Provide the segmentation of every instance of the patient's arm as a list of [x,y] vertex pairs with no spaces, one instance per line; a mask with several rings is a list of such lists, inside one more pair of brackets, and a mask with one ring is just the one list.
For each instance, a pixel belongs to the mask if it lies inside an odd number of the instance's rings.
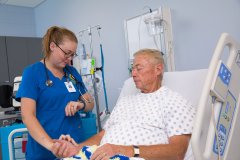
[[102,138],[105,132],[105,130],[103,130],[101,131],[95,135],[91,137],[85,141],[79,144],[78,145],[79,150],[84,146],[86,146],[99,145]]
[[[140,157],[145,159],[146,160],[157,160],[161,159],[168,160],[180,160],[184,159],[185,154],[187,150],[190,138],[190,135],[180,135],[178,136],[173,136],[169,138],[169,144],[149,145],[139,145],[140,151]],[[97,149],[93,154],[91,158],[91,160],[95,160],[101,158],[108,158],[113,156],[114,155],[118,154],[122,154],[129,157],[133,157],[134,153],[133,150],[133,146],[114,145],[112,144],[105,144]]]
[[[149,145],[139,145],[140,151],[140,157],[145,159],[148,160],[157,160],[161,159],[168,160],[180,160],[184,159],[185,154],[187,150],[191,135],[189,134],[190,135],[185,135],[173,136],[169,138],[169,144]],[[74,155],[77,154],[82,147],[85,146],[99,145],[100,141],[101,140],[103,136],[105,131],[100,132],[84,142],[79,144],[76,146],[68,142],[69,143],[65,143],[57,144],[55,143],[53,148],[54,152],[53,153],[58,157],[69,157]],[[122,154],[129,157],[133,157],[134,153],[133,150],[133,146],[116,145],[110,144],[105,144],[97,149],[93,154],[91,158],[91,160],[93,160],[97,159],[102,156],[107,156],[104,158],[111,157],[117,154]]]
[[140,157],[144,158],[147,160],[157,160],[161,159],[172,160],[180,160],[184,159],[185,154],[187,150],[191,135],[189,134],[187,135],[185,135],[173,136],[169,138],[169,144],[165,144],[146,146],[139,146],[140,150]]

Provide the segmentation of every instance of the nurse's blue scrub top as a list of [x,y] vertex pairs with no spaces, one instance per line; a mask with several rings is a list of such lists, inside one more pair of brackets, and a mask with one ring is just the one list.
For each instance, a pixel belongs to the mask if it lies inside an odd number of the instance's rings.
[[[38,62],[34,64],[29,66],[24,70],[21,83],[16,97],[19,98],[25,97],[30,98],[36,101],[36,116],[40,123],[43,127],[49,136],[53,139],[58,139],[61,134],[69,134],[78,144],[81,140],[82,130],[80,115],[76,113],[74,116],[65,116],[65,107],[69,101],[77,101],[80,95],[79,88],[82,94],[86,93],[86,89],[82,81],[82,79],[75,68],[68,66],[64,69],[67,76],[65,76],[61,79],[56,77],[47,69],[49,79],[53,81],[53,85],[51,87],[47,87],[46,84],[47,77],[45,72],[44,63]],[[53,160],[57,158],[49,151],[36,142],[29,134],[28,139],[26,156],[27,160]],[[74,85],[76,92],[69,92],[64,84],[67,80],[71,81]],[[71,78],[70,73],[76,78],[78,82],[77,82]]]

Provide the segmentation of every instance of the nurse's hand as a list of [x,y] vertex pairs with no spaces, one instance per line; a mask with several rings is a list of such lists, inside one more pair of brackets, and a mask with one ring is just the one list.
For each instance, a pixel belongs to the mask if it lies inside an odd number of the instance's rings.
[[77,111],[82,109],[84,106],[84,104],[78,101],[77,102],[73,101],[70,101],[65,108],[65,112],[66,116],[73,116]]
[[51,149],[51,151],[55,156],[59,158],[70,157],[77,154],[79,152],[79,148],[78,147],[74,145],[70,142],[63,140],[56,140],[53,145]]
[[62,134],[59,138],[59,140],[64,140],[69,142],[76,146],[78,146],[78,145],[72,137],[68,134],[69,135],[64,135]]

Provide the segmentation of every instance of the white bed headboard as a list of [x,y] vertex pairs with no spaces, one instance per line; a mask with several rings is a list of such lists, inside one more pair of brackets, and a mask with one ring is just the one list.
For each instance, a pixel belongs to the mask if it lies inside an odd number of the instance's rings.
[[[163,85],[165,85],[171,89],[179,93],[192,103],[194,106],[198,106],[199,99],[202,89],[205,79],[207,73],[207,69],[200,69],[198,70],[182,71],[166,72],[164,73],[163,80]],[[134,83],[132,77],[125,81],[119,97],[119,98],[123,96],[130,95],[138,92],[140,91],[136,88]]]

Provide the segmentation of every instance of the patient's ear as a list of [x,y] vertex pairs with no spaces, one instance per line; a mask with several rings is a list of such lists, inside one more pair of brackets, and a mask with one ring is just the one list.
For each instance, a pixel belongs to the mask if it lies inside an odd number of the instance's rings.
[[155,66],[155,70],[157,75],[161,75],[164,71],[164,65],[162,64],[158,64]]

